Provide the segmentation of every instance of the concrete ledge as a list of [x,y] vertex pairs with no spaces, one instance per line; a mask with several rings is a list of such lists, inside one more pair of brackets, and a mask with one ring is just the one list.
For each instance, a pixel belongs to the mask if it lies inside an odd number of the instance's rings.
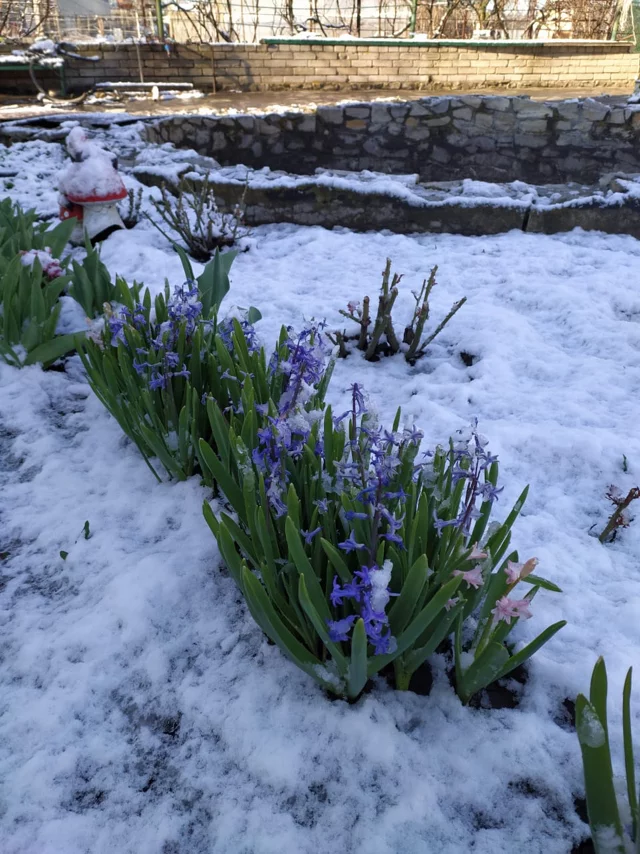
[[[293,224],[328,228],[345,227],[357,231],[376,231],[385,230],[397,233],[450,233],[468,236],[494,235],[515,229],[527,232],[550,234],[569,231],[577,227],[611,233],[628,234],[640,239],[640,199],[629,197],[613,203],[595,199],[544,207],[524,203],[504,204],[489,201],[470,204],[453,200],[439,203],[411,201],[381,193],[365,193],[319,185],[311,181],[293,186],[254,187],[218,178],[214,172],[208,176],[215,189],[221,211],[231,212],[239,203],[244,205],[246,223],[250,226],[287,222]],[[134,177],[147,186],[176,186],[178,179],[168,180],[154,171],[141,167],[133,170]],[[189,172],[190,167],[186,164],[183,170],[193,184],[204,180]]]

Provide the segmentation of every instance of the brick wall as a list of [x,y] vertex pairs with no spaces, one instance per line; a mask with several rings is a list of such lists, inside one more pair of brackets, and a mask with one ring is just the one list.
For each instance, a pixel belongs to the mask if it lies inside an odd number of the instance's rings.
[[[356,88],[465,89],[495,87],[622,87],[631,91],[638,72],[638,56],[632,45],[603,42],[551,42],[489,43],[454,42],[401,44],[345,43],[289,43],[253,45],[219,44],[212,46],[175,45],[169,54],[159,45],[144,45],[139,48],[144,81],[190,82],[207,92],[212,90],[212,60],[215,67],[215,82],[218,89],[258,90],[291,88],[324,89]],[[81,90],[99,81],[139,81],[140,73],[136,47],[132,45],[105,45],[82,48],[83,54],[100,56],[101,62],[92,64],[71,60],[67,69],[68,86],[73,90]],[[30,86],[29,79],[15,73],[13,82],[7,75],[0,75],[0,89]],[[53,78],[46,85],[54,85]]]

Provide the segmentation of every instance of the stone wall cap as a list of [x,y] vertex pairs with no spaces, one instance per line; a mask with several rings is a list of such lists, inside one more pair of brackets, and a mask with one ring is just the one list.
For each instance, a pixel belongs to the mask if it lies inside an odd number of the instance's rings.
[[325,45],[400,46],[409,48],[430,47],[467,47],[475,49],[481,47],[531,47],[551,49],[562,47],[584,46],[601,48],[613,51],[632,52],[636,46],[628,42],[618,42],[588,39],[541,39],[537,40],[527,39],[501,39],[497,40],[473,39],[381,38],[359,38],[352,35],[338,38],[313,37],[309,38],[291,37],[269,37],[261,39],[260,43],[266,45],[308,45],[312,46]]

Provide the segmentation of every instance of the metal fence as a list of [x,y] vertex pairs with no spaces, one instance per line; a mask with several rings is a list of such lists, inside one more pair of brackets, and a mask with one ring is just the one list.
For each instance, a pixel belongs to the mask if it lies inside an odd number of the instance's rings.
[[[620,13],[624,0],[463,0],[169,0],[163,0],[165,35],[179,42],[212,42],[221,41],[256,42],[262,38],[307,35],[333,38],[343,35],[367,37],[408,37],[414,34],[428,38],[485,39],[551,38],[632,39],[628,21],[621,21]],[[54,9],[55,0],[0,0],[0,36],[43,35],[59,40],[77,41],[98,40],[149,40],[157,37],[156,10],[149,0],[119,0],[122,8],[114,9],[108,14],[66,15]]]

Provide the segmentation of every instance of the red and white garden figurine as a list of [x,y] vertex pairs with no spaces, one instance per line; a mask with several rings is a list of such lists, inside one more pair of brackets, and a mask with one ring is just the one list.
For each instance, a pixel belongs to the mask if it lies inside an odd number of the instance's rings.
[[74,217],[78,223],[71,236],[72,242],[82,243],[86,234],[92,243],[104,239],[114,231],[125,227],[118,210],[118,202],[127,197],[127,190],[117,170],[117,158],[88,139],[85,130],[78,126],[70,131],[66,143],[72,161],[62,173],[59,180],[60,198],[60,217],[63,221]]

